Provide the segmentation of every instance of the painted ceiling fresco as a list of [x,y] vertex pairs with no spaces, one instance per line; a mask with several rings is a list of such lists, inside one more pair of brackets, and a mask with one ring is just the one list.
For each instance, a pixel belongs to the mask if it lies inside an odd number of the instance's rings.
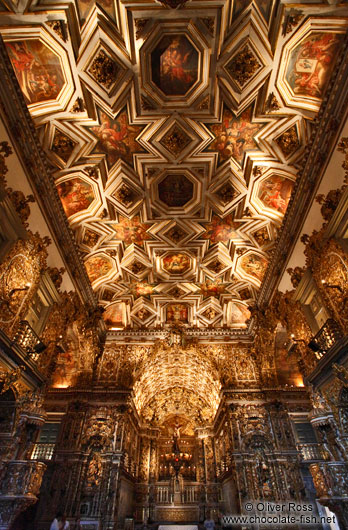
[[53,171],[57,192],[78,244],[88,277],[100,305],[104,308],[104,322],[108,328],[175,326],[246,328],[266,272],[292,196],[312,126],[328,87],[348,24],[348,8],[342,4],[332,6],[327,2],[286,2],[267,0],[186,1],[175,11],[163,0],[139,0],[132,2],[80,0],[66,1],[36,0],[6,1],[6,9],[0,13],[0,28],[15,74]]

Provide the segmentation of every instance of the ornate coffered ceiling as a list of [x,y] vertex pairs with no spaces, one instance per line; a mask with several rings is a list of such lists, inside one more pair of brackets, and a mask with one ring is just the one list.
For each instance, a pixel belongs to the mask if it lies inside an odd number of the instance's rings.
[[44,150],[50,162],[56,190],[72,231],[96,298],[105,309],[103,317],[108,328],[153,327],[164,325],[246,328],[250,313],[247,307],[255,303],[281,232],[284,215],[298,184],[314,122],[343,44],[348,21],[348,9],[343,4],[333,7],[327,4],[297,4],[296,9],[275,1],[183,1],[177,10],[167,1],[114,2],[110,0],[69,2],[7,0],[0,15],[1,34]]

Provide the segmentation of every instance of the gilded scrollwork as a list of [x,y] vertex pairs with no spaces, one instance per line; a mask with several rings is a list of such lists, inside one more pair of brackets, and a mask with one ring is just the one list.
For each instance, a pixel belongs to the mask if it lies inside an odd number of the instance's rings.
[[334,318],[340,325],[343,331],[347,331],[348,321],[348,303],[347,305],[348,293],[347,289],[348,281],[348,260],[347,255],[337,241],[331,239],[320,247],[320,252],[310,253],[310,265],[313,275],[324,301],[326,307]]
[[28,231],[28,239],[20,239],[15,242],[0,267],[0,305],[1,309],[0,322],[1,327],[11,338],[15,335],[19,321],[23,319],[26,314],[37,289],[42,271],[46,268],[47,251],[46,248],[50,242],[49,238],[42,238],[37,234]]

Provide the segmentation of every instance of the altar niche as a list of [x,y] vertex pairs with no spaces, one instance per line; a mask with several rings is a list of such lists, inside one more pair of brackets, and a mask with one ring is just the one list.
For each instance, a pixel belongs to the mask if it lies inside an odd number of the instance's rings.
[[[218,511],[219,485],[213,483],[215,475],[213,464],[211,439],[208,437],[204,439],[199,436],[196,429],[186,417],[174,416],[166,420],[161,427],[159,435],[156,440],[150,440],[142,444],[143,457],[140,462],[150,462],[147,488],[145,489],[143,484],[137,486],[138,490],[137,498],[143,501],[137,505],[137,518],[143,517],[145,521],[190,523],[204,520],[207,506]],[[145,458],[147,453],[150,458]]]

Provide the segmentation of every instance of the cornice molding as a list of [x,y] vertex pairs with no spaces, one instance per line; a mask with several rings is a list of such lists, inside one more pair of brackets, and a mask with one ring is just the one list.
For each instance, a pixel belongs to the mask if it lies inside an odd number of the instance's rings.
[[[195,338],[202,342],[209,342],[214,341],[214,345],[218,342],[225,344],[229,342],[234,342],[239,341],[249,343],[253,343],[253,337],[247,329],[243,330],[236,328],[237,329],[225,328],[218,328],[214,329],[208,328],[188,328],[183,330],[183,337],[187,339]],[[106,343],[119,344],[143,343],[144,341],[148,345],[158,340],[166,340],[174,330],[158,329],[128,329],[130,330],[114,331],[108,331],[106,339]]]
[[301,232],[304,223],[312,203],[340,134],[340,124],[344,123],[348,108],[348,33],[343,48],[339,57],[332,77],[316,119],[312,135],[304,154],[304,166],[299,174],[295,191],[284,218],[282,228],[271,260],[262,283],[257,300],[257,306],[262,307],[269,303],[286,268],[288,260]]
[[93,291],[84,266],[80,257],[80,252],[60,201],[46,156],[41,146],[35,127],[28,110],[6,51],[3,40],[0,35],[0,73],[1,113],[6,122],[11,141],[21,162],[36,199],[44,216],[53,237],[62,256],[65,266],[70,273],[75,287],[85,303],[92,308],[97,308],[97,299]]

